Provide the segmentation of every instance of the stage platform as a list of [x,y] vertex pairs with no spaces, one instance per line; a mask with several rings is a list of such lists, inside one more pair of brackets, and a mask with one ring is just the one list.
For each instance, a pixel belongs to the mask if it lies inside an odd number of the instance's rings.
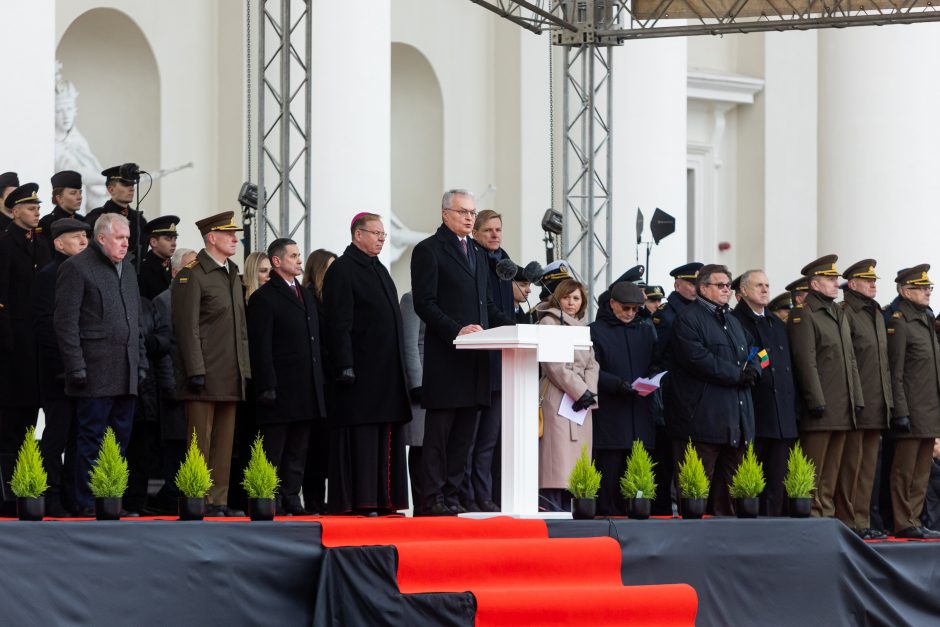
[[379,519],[310,517],[251,523],[237,518],[187,522],[165,519],[128,519],[120,521],[62,520],[0,522],[0,579],[3,623],[14,625],[130,624],[137,625],[477,625],[497,624],[686,625],[852,625],[940,625],[940,541],[863,542],[835,520],[758,519],[541,521],[383,518]]

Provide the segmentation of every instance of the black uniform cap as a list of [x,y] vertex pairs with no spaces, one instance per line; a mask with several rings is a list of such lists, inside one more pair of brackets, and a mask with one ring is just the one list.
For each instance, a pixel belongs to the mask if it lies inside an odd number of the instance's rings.
[[8,187],[19,187],[20,185],[17,173],[15,172],[7,172],[0,174],[0,191]]
[[636,265],[628,270],[622,275],[614,281],[614,283],[627,282],[636,282],[642,280],[646,268],[642,265]]
[[790,292],[784,292],[770,301],[767,308],[772,311],[778,311],[784,309],[792,309],[792,298]]
[[809,287],[809,283],[807,277],[801,277],[788,284],[785,288],[788,292],[808,291]]
[[683,279],[689,281],[694,281],[697,277],[698,272],[705,264],[698,262],[691,262],[673,269],[669,275],[677,279]]
[[80,173],[69,170],[65,170],[54,174],[51,178],[51,184],[53,188],[64,187],[62,188],[82,189],[82,178]]
[[645,286],[644,290],[646,298],[650,300],[660,300],[666,296],[662,287],[657,285],[649,285]]
[[37,183],[28,183],[18,187],[8,195],[5,201],[5,205],[8,209],[12,209],[15,205],[25,203],[34,203],[39,204],[41,201],[37,194],[39,187]]
[[147,225],[147,232],[148,236],[170,235],[177,236],[177,231],[176,226],[180,221],[179,217],[171,215],[165,215],[152,219]]
[[121,165],[110,167],[102,171],[101,175],[105,177],[107,182],[118,181],[126,185],[136,185],[137,181],[126,179],[120,176]]

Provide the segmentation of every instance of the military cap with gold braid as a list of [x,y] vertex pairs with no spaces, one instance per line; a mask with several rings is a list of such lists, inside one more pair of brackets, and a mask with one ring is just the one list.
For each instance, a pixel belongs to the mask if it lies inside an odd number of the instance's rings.
[[126,185],[136,185],[137,181],[130,179],[126,179],[121,176],[121,165],[116,165],[101,171],[101,175],[105,177],[107,183],[114,181],[118,181]]
[[928,277],[927,273],[930,268],[930,264],[922,264],[907,269],[901,270],[898,274],[895,280],[898,285],[903,286],[931,286],[934,284]]
[[795,280],[788,284],[785,288],[789,293],[804,291],[808,291],[809,287],[809,283],[807,277],[801,277]]
[[792,309],[792,298],[790,292],[784,292],[770,301],[767,307],[770,311],[778,311],[782,309]]
[[205,218],[196,222],[196,225],[202,235],[204,236],[213,231],[243,231],[243,228],[237,225],[234,220],[234,211],[228,211]]
[[163,235],[178,236],[176,225],[181,221],[179,217],[171,215],[164,215],[156,218],[147,223],[147,228],[148,236],[153,237]]
[[826,255],[804,266],[800,273],[805,277],[820,276],[830,276],[839,277],[839,272],[836,267],[836,263],[838,259],[838,255],[833,254]]
[[702,268],[704,264],[697,262],[691,262],[673,269],[669,274],[674,278],[694,282],[698,275],[698,271]]
[[856,279],[879,279],[875,272],[877,261],[873,259],[864,259],[850,266],[842,273],[842,277],[847,280]]
[[28,183],[18,187],[7,196],[4,204],[8,209],[12,209],[16,205],[26,203],[40,204],[41,201],[37,194],[39,187],[37,183]]
[[647,299],[652,300],[660,300],[666,296],[662,287],[657,285],[648,285],[644,287],[645,295]]

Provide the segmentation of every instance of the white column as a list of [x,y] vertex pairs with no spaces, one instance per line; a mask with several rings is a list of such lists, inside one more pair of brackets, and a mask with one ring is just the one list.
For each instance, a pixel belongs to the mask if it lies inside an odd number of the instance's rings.
[[[360,211],[374,212],[384,216],[386,229],[390,228],[388,219],[390,198],[390,122],[391,12],[389,0],[361,0],[354,11],[344,2],[314,2],[312,9],[312,162],[311,239],[313,248],[328,248],[340,254],[351,239],[348,229],[351,218]],[[388,265],[387,250],[381,259]]]
[[940,156],[940,127],[930,121],[940,96],[940,24],[928,24],[899,27],[849,29],[819,33],[819,252],[840,254],[840,268],[869,256],[879,260],[878,273],[884,278],[878,300],[887,301],[894,297],[893,278],[898,269],[923,262],[934,263],[935,273],[940,272],[940,255],[935,240],[940,224],[940,176],[936,175]]
[[36,182],[40,185],[40,195],[47,203],[51,190],[49,179],[54,172],[54,88],[55,66],[55,0],[31,0],[27,2],[0,2],[0,24],[4,24],[4,31],[0,39],[0,71],[6,78],[0,91],[3,101],[3,112],[0,116],[0,172],[17,171],[21,183]]

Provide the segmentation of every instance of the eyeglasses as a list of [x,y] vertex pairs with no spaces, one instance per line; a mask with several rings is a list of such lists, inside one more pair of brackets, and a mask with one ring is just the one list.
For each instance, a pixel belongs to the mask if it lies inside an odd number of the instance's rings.
[[706,283],[705,285],[715,287],[721,290],[727,289],[730,290],[731,288],[731,283]]
[[362,228],[356,229],[363,232],[369,233],[375,236],[380,239],[385,239],[389,233],[382,231],[375,231]]
[[476,210],[454,209],[447,208],[446,211],[451,211],[456,213],[462,218],[475,218],[477,214]]
[[640,307],[641,306],[635,305],[628,305],[622,304],[618,303],[623,310],[628,312],[632,311],[634,312],[639,311]]
[[917,290],[921,290],[930,293],[930,292],[934,291],[934,286],[906,286],[910,289]]

